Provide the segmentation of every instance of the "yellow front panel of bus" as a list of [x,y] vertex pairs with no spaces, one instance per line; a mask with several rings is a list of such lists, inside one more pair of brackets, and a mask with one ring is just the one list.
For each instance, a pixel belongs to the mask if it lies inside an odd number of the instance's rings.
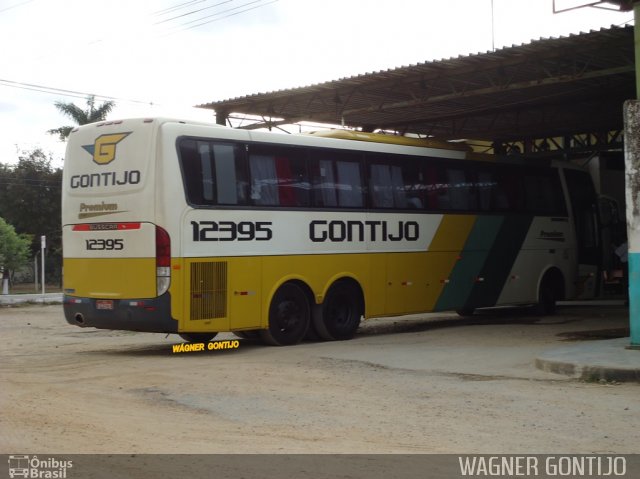
[[151,298],[156,296],[156,269],[155,258],[66,258],[63,263],[64,271],[64,288],[66,293],[72,296],[95,298],[132,299]]

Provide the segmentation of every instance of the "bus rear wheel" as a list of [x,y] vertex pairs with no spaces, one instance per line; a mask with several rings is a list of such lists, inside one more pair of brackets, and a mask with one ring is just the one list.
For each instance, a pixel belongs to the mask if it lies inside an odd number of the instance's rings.
[[321,338],[325,340],[347,340],[353,338],[360,324],[361,318],[364,312],[362,296],[361,290],[357,284],[351,281],[345,280],[341,280],[333,284],[328,291],[322,304],[316,307],[314,312],[313,323],[316,331]]
[[260,331],[258,330],[244,330],[242,331],[233,331],[233,334],[242,339],[252,340],[256,340],[260,338]]
[[268,328],[260,332],[262,339],[267,343],[273,345],[281,346],[297,344],[305,337],[310,325],[310,307],[308,298],[304,290],[298,285],[294,283],[286,283],[278,289],[271,302],[269,310],[269,324]]
[[179,336],[186,341],[192,343],[203,343],[208,342],[215,337],[219,333],[215,332],[211,332],[207,333],[180,333]]

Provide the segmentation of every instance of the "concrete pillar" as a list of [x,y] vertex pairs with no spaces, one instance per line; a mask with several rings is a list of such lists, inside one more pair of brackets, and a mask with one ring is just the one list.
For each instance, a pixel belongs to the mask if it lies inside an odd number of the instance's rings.
[[634,100],[628,100],[624,106],[625,142],[625,176],[626,210],[628,245],[628,260],[630,333],[631,347],[635,349],[640,349],[640,101]]
[[217,112],[216,110],[216,124],[224,126],[226,126],[229,114],[226,112]]
[[640,98],[640,73],[639,75],[640,64],[640,2],[636,1],[633,6],[634,14],[634,48],[635,60],[636,82],[636,98]]
[[[630,348],[640,349],[640,102],[636,100],[628,100],[624,106],[625,191],[628,247],[629,306],[630,328]],[[640,98],[640,2],[634,2],[634,39],[636,82],[636,98]]]

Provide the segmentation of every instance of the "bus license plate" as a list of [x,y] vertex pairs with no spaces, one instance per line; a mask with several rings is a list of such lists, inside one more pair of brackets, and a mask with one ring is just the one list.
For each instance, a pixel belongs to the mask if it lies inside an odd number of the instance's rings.
[[96,300],[96,309],[101,310],[112,310],[114,309],[114,305],[113,300]]

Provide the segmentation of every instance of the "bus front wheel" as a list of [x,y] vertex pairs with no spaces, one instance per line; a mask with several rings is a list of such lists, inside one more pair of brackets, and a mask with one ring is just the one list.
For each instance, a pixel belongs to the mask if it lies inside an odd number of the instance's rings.
[[280,346],[291,345],[299,343],[304,337],[307,332],[310,325],[310,307],[308,298],[304,290],[298,285],[294,283],[286,283],[278,289],[271,302],[269,310],[269,325],[267,329],[261,331],[261,338],[268,344]]
[[536,314],[545,316],[555,314],[557,306],[556,305],[556,301],[562,298],[561,286],[562,278],[555,274],[547,273],[543,278],[539,288],[538,301],[535,305],[534,309]]
[[362,294],[361,290],[357,284],[348,280],[340,280],[333,284],[329,289],[322,304],[316,307],[314,312],[313,323],[316,331],[321,338],[325,340],[345,340],[353,338],[360,324],[361,318],[364,312]]

